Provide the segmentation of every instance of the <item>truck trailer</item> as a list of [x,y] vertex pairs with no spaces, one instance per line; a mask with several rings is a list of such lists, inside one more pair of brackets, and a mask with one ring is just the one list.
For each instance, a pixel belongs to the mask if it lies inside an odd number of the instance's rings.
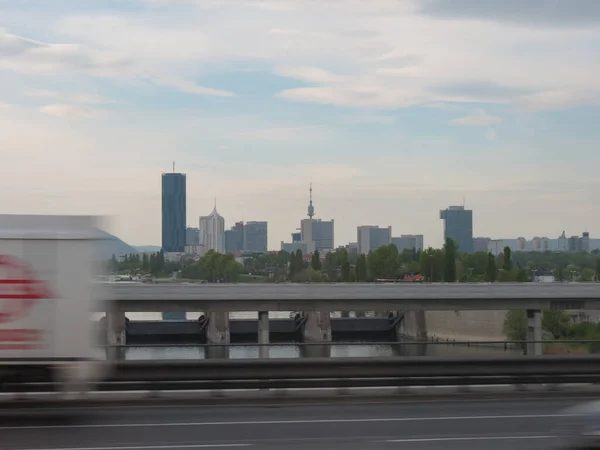
[[27,383],[47,383],[60,393],[68,395],[87,391],[109,374],[110,367],[101,349],[99,336],[91,326],[91,318],[97,302],[111,301],[110,286],[93,282],[99,270],[97,257],[99,246],[106,242],[106,234],[99,232],[99,218],[83,216],[16,215],[0,215],[0,388]]

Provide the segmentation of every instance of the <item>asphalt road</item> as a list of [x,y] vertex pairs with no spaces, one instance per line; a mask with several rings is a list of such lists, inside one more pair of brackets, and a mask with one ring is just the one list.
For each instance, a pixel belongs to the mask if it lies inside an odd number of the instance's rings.
[[0,405],[0,450],[166,450],[247,448],[251,450],[269,449],[274,450],[326,450],[343,449],[347,450],[386,449],[449,450],[549,449],[557,447],[559,428],[573,418],[565,413],[564,409],[582,402],[581,398],[530,398],[495,400],[435,400],[417,399],[398,401],[349,401],[342,403],[316,403],[292,404],[284,401],[267,404],[209,406],[160,404],[147,405],[41,408],[30,410],[17,410]]

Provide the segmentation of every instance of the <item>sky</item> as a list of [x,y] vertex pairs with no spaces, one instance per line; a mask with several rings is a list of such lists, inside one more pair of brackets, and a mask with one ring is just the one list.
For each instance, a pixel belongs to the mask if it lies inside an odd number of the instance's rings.
[[238,220],[268,220],[270,249],[278,249],[306,216],[309,182],[313,184],[316,218],[335,219],[335,245],[356,241],[357,225],[392,226],[393,234],[424,234],[425,245],[440,246],[443,238],[439,209],[458,204],[474,210],[474,235],[496,238],[573,235],[589,230],[592,238],[600,236],[600,209],[596,198],[600,189],[600,2],[593,0],[418,0],[86,0],[0,0],[0,201],[3,213],[108,215],[112,217],[111,231],[132,245],[161,245],[161,173],[173,169],[187,174],[187,223],[197,226],[198,216],[210,213],[215,198],[228,227]]

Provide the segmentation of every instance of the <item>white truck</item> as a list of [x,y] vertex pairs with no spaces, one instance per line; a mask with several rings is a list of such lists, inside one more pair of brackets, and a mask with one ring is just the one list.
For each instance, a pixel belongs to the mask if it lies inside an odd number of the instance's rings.
[[17,383],[38,382],[51,382],[62,393],[82,392],[107,375],[109,367],[99,346],[99,336],[91,326],[91,318],[97,302],[110,300],[109,285],[93,283],[98,267],[97,248],[106,241],[98,231],[96,218],[81,216],[0,215],[0,388]]

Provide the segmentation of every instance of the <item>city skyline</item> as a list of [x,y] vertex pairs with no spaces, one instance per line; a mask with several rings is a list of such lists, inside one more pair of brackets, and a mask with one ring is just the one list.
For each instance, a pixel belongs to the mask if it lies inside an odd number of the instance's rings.
[[554,2],[539,9],[514,0],[443,0],[369,1],[127,0],[119,1],[0,2],[0,145],[5,161],[0,179],[0,200],[6,213],[108,215],[116,218],[110,231],[133,245],[161,245],[161,203],[157,173],[170,172],[173,159],[187,176],[187,224],[196,227],[195,219],[211,210],[213,196],[219,197],[219,213],[231,220],[267,220],[270,250],[287,240],[306,210],[306,184],[312,181],[318,200],[317,217],[335,220],[335,244],[355,241],[356,225],[392,226],[393,234],[424,234],[427,247],[443,245],[440,210],[463,202],[474,212],[473,235],[497,238],[572,235],[600,236],[600,208],[596,207],[599,189],[600,89],[597,55],[600,48],[600,17],[595,1]]

